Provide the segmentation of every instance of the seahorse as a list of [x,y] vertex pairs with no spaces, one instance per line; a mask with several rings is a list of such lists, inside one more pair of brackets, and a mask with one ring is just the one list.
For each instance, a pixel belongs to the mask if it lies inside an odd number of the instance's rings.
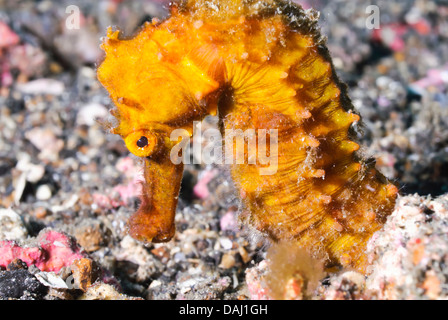
[[118,121],[112,132],[121,136],[130,152],[144,159],[144,180],[140,208],[128,221],[130,235],[144,243],[169,241],[175,233],[174,219],[184,166],[170,161],[170,151],[177,142],[170,139],[170,133],[176,129],[185,129],[191,136],[194,121],[201,121],[206,115],[218,115],[223,136],[227,130],[265,129],[269,132],[278,132],[278,140],[270,148],[278,160],[276,173],[269,175],[259,173],[267,164],[257,163],[231,164],[230,170],[242,203],[249,215],[248,222],[274,242],[284,241],[293,242],[330,263],[365,272],[368,264],[366,245],[373,234],[380,229],[393,210],[398,192],[397,187],[376,170],[374,160],[364,158],[355,139],[355,124],[361,125],[361,119],[352,106],[347,87],[338,77],[318,24],[318,13],[286,0],[190,0],[171,5],[169,18],[145,24],[132,39],[122,38],[119,31],[109,28],[102,46],[106,56],[98,69],[98,79],[108,91],[116,107],[112,112]]

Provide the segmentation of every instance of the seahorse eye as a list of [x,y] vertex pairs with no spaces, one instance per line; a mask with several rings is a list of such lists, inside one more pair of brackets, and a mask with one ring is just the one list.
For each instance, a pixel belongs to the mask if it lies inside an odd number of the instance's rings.
[[158,140],[157,135],[149,130],[138,130],[140,131],[133,132],[128,135],[124,138],[126,145],[130,152],[139,157],[148,157],[152,155],[156,149],[158,144]]
[[146,136],[141,136],[139,140],[136,142],[138,143],[136,143],[139,148],[143,148],[147,146],[148,144],[148,140]]

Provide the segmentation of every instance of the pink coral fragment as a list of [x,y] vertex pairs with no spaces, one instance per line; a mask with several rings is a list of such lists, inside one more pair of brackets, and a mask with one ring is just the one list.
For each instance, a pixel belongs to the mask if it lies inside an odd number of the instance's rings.
[[0,241],[0,266],[5,267],[15,259],[20,259],[30,266],[34,264],[41,271],[57,272],[63,267],[70,266],[74,260],[86,257],[86,255],[74,240],[67,235],[63,233],[51,230],[47,230],[39,235],[36,246],[28,247],[21,246],[17,243],[13,241]]
[[236,231],[238,230],[237,213],[232,210],[230,210],[224,214],[220,220],[220,224],[221,230],[226,231]]
[[268,265],[266,260],[260,262],[257,266],[246,270],[246,282],[250,296],[250,300],[272,300],[266,285],[263,280],[263,276],[267,273],[268,269]]
[[212,169],[214,170],[204,171],[198,182],[194,187],[193,191],[196,197],[200,198],[198,199],[203,199],[207,198],[210,194],[207,184],[217,175],[218,171],[217,169]]
[[144,180],[142,170],[136,166],[134,160],[128,156],[119,160],[116,165],[117,170],[125,174],[126,179],[126,183],[115,186],[112,190],[106,194],[96,193],[93,194],[93,200],[95,204],[102,208],[109,209],[116,208],[127,204],[134,198],[140,197],[142,190],[142,183]]
[[0,48],[5,48],[14,45],[18,44],[20,39],[18,35],[11,30],[5,23],[1,22],[0,23]]

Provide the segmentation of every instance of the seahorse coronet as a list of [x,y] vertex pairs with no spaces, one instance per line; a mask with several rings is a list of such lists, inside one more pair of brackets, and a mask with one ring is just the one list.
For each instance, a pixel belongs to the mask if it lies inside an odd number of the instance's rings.
[[[228,129],[278,130],[278,139],[268,150],[278,158],[275,174],[262,175],[260,170],[268,166],[260,162],[231,165],[232,177],[253,225],[275,241],[293,241],[317,256],[322,256],[330,263],[337,263],[364,272],[368,263],[366,245],[371,236],[380,229],[388,215],[393,211],[398,189],[374,168],[374,163],[364,160],[352,131],[354,124],[361,127],[362,123],[350,100],[347,86],[339,80],[318,24],[318,13],[285,0],[250,1],[246,0],[187,0],[172,6],[172,14],[167,20],[145,24],[137,35],[129,39],[122,39],[118,31],[109,28],[102,47],[107,56],[98,69],[98,78],[108,91],[117,108],[114,114],[119,122],[113,131],[129,141],[130,151],[145,158],[145,179],[142,203],[137,213],[130,219],[129,228],[131,235],[144,242],[169,240],[174,235],[174,217],[182,175],[183,165],[170,162],[169,151],[173,144],[169,139],[172,129],[184,129],[192,135],[194,122],[218,113],[222,134]],[[155,154],[133,150],[140,133],[156,128],[159,143]]]

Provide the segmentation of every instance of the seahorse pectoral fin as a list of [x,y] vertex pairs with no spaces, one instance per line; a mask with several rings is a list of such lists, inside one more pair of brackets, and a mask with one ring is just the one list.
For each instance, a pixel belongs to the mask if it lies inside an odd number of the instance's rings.
[[183,171],[183,163],[178,164],[174,164],[169,157],[169,150],[155,156],[144,159],[144,178],[143,187],[140,206],[137,212],[129,219],[128,224],[129,233],[133,238],[145,243],[156,242],[167,242],[174,236],[175,230],[174,220]]

